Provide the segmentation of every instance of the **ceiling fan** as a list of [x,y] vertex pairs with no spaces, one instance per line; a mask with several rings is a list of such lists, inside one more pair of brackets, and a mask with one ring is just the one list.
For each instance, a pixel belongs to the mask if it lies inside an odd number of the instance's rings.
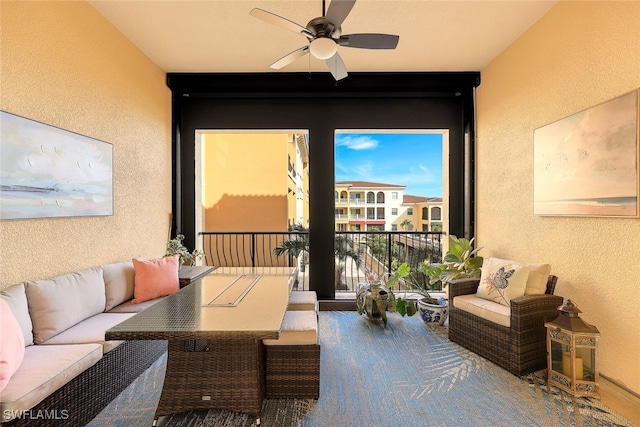
[[398,35],[372,33],[350,34],[342,35],[341,26],[355,4],[356,0],[332,0],[325,14],[325,0],[322,0],[322,16],[310,20],[305,27],[285,18],[259,8],[255,8],[251,11],[250,15],[269,23],[305,36],[308,40],[308,44],[291,52],[269,66],[273,69],[280,69],[290,64],[309,53],[318,59],[324,60],[335,80],[340,80],[348,76],[344,63],[337,51],[339,46],[369,49],[395,49],[399,40]]

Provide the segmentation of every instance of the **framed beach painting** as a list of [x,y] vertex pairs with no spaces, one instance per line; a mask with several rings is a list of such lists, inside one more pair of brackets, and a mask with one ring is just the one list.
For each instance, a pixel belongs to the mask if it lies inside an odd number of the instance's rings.
[[639,169],[639,90],[634,91],[534,130],[534,214],[541,215],[631,217],[638,217]]
[[111,144],[35,121],[0,110],[0,219],[5,220],[42,218],[113,215],[113,148]]

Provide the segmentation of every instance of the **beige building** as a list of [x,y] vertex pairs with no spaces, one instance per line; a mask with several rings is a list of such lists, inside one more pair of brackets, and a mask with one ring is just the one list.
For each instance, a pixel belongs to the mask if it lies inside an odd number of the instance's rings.
[[403,194],[406,186],[362,181],[340,181],[335,184],[335,231],[442,231],[442,198],[433,198],[407,195]]

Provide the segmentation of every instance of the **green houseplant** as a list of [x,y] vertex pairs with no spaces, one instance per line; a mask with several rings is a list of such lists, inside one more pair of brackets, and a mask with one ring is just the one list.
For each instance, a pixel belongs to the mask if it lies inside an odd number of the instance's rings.
[[430,266],[426,271],[429,277],[429,281],[432,286],[441,283],[443,287],[453,280],[463,278],[479,278],[481,274],[481,269],[483,262],[483,258],[475,255],[483,248],[473,248],[474,239],[459,238],[451,234],[449,241],[449,248],[443,259],[442,263]]
[[198,249],[194,249],[191,253],[187,248],[182,242],[185,238],[183,234],[178,234],[174,239],[170,239],[167,243],[165,255],[163,256],[168,256],[179,255],[181,264],[187,266],[191,266],[195,265],[196,261],[203,258],[204,253]]
[[[405,312],[409,317],[418,312],[424,323],[437,323],[441,325],[444,323],[448,315],[448,302],[446,298],[432,296],[430,292],[439,286],[435,284],[431,284],[427,271],[432,267],[428,260],[424,260],[418,266],[416,270],[412,272],[410,266],[406,263],[402,263],[398,268],[397,272],[401,278],[401,282],[405,289],[404,298],[396,297],[396,311],[404,316]],[[408,292],[420,295],[415,301],[407,296]]]

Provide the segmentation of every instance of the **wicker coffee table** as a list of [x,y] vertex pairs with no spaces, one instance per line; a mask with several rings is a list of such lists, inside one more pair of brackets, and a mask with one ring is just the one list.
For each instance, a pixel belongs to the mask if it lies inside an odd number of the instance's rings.
[[294,278],[291,268],[220,268],[107,331],[106,340],[168,340],[168,357],[164,384],[154,419],[154,426],[159,416],[183,412],[195,409],[225,409],[255,416],[259,425],[265,389],[263,346],[262,339],[278,337]]

